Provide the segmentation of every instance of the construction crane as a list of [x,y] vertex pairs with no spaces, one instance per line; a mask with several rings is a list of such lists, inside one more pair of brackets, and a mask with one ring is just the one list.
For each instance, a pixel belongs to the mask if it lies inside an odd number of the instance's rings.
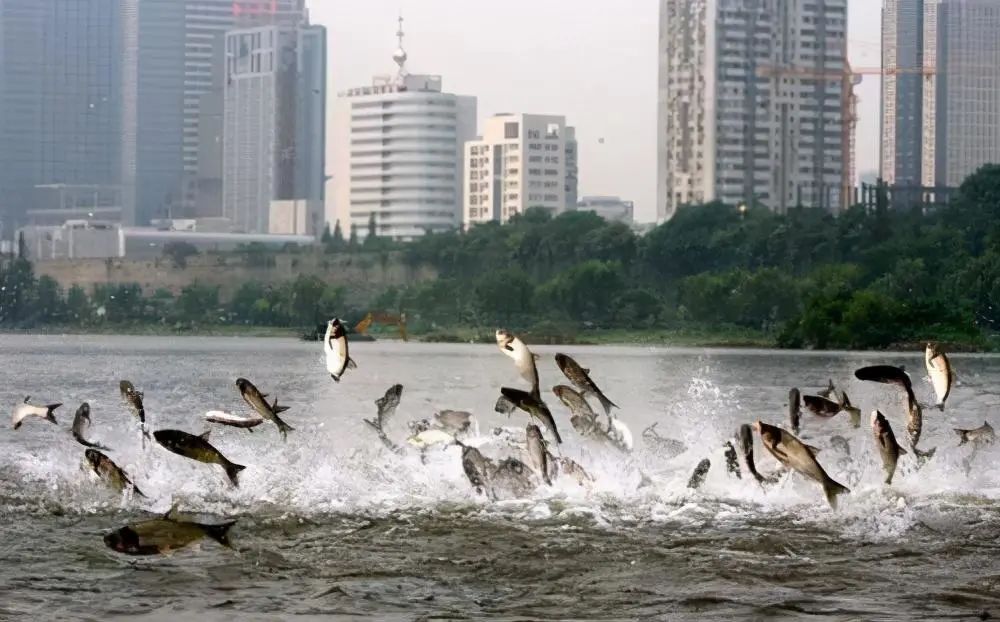
[[402,340],[407,342],[408,338],[406,323],[406,317],[405,313],[395,314],[380,312],[369,312],[356,326],[353,331],[366,336],[368,328],[374,323],[397,326]]
[[842,84],[841,105],[841,113],[843,121],[842,142],[842,150],[845,166],[841,187],[841,199],[842,207],[849,207],[849,198],[853,188],[855,176],[855,137],[856,131],[858,98],[854,92],[854,86],[860,84],[864,76],[875,75],[881,76],[920,75],[926,80],[937,75],[937,67],[852,67],[846,63],[844,70],[826,70],[805,66],[773,65],[756,65],[756,73],[757,77],[776,78],[789,77],[816,80],[840,80]]

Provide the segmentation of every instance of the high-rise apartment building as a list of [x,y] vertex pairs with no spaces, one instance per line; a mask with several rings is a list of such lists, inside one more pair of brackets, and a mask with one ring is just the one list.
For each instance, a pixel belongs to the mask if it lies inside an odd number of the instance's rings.
[[487,119],[481,137],[465,143],[464,222],[469,225],[491,221],[505,222],[531,207],[541,207],[555,215],[575,208],[577,192],[576,145],[574,128],[566,126],[565,117],[559,116],[527,114],[500,114]]
[[350,89],[338,96],[331,119],[333,133],[331,190],[326,219],[332,228],[337,221],[347,236],[353,230],[361,239],[367,235],[369,222],[374,218],[378,236],[405,240],[458,227],[461,223],[462,182],[464,178],[464,143],[476,136],[476,98],[443,92],[441,76],[409,74],[404,67],[408,56],[402,47],[402,25],[400,21],[400,45],[393,57],[399,68],[397,76],[376,76],[371,86]]
[[882,55],[883,71],[880,176],[889,184],[931,187],[955,187],[984,163],[1000,161],[1000,3],[996,0],[885,0],[882,19]]
[[236,230],[249,233],[271,233],[271,212],[276,208],[304,211],[303,216],[295,215],[291,221],[305,223],[306,230],[291,232],[302,234],[315,233],[323,212],[325,152],[326,30],[319,26],[281,27],[281,25],[229,31],[225,37],[226,81],[223,110],[223,216],[230,220]]
[[682,205],[717,200],[733,204],[762,204],[780,213],[796,205],[834,209],[842,207],[849,148],[844,117],[846,45],[846,0],[660,0],[660,30],[658,182],[658,219],[667,220]]

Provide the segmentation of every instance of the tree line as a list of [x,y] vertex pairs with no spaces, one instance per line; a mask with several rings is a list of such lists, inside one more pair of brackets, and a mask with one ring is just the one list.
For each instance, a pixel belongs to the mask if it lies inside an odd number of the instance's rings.
[[466,328],[488,333],[498,325],[525,331],[576,333],[596,329],[738,328],[758,332],[783,347],[878,348],[932,339],[987,348],[1000,320],[1000,165],[987,165],[968,178],[948,205],[929,211],[855,207],[835,216],[823,210],[798,208],[781,215],[756,205],[742,211],[721,203],[684,207],[672,219],[641,236],[624,224],[608,222],[589,212],[567,212],[553,218],[544,210],[530,209],[507,224],[487,223],[464,231],[430,234],[406,244],[377,238],[374,221],[364,241],[345,240],[337,227],[321,239],[323,252],[398,253],[409,265],[432,265],[440,274],[437,280],[384,290],[371,305],[359,305],[337,281],[304,276],[276,288],[245,282],[230,301],[219,300],[219,289],[193,284],[175,296],[165,290],[144,297],[136,284],[100,286],[88,293],[75,286],[64,293],[52,279],[34,277],[27,261],[8,261],[0,270],[0,327],[147,321],[310,327],[330,316],[361,316],[365,308],[406,313],[413,332]]

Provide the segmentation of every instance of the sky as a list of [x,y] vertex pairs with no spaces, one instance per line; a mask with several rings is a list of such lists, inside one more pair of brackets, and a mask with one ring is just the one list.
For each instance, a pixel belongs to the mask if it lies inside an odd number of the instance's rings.
[[[658,0],[509,0],[498,2],[475,0],[308,0],[312,22],[328,27],[330,101],[340,90],[369,84],[374,74],[394,74],[393,54],[398,15],[403,14],[409,72],[442,75],[445,91],[478,97],[479,122],[495,113],[512,112],[566,115],[567,123],[576,127],[580,150],[579,195],[617,195],[635,201],[637,221],[655,221],[658,40]],[[849,12],[849,54],[853,65],[879,66],[880,4],[877,0],[851,0]],[[866,76],[859,87],[858,173],[877,168],[879,92],[878,76]]]

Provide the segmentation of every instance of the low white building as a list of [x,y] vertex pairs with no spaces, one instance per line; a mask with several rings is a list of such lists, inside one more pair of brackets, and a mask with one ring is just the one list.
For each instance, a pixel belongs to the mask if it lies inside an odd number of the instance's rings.
[[491,221],[507,222],[511,217],[531,207],[543,207],[555,215],[575,208],[577,189],[577,148],[574,128],[567,127],[564,116],[504,113],[496,115],[487,120],[481,137],[465,144],[464,222],[466,226]]
[[579,200],[576,209],[579,211],[587,211],[592,212],[600,216],[606,220],[631,224],[634,219],[634,203],[631,201],[626,201],[616,196],[588,196]]
[[456,229],[461,223],[462,181],[464,177],[463,145],[476,136],[477,98],[443,92],[441,76],[409,74],[404,67],[408,56],[402,47],[402,26],[400,22],[400,46],[392,57],[399,67],[397,77],[376,76],[371,86],[350,89],[337,97],[332,116],[332,179],[326,219],[332,231],[338,220],[345,237],[354,231],[361,240],[367,236],[369,222],[373,215],[379,237],[408,240],[430,233]]

